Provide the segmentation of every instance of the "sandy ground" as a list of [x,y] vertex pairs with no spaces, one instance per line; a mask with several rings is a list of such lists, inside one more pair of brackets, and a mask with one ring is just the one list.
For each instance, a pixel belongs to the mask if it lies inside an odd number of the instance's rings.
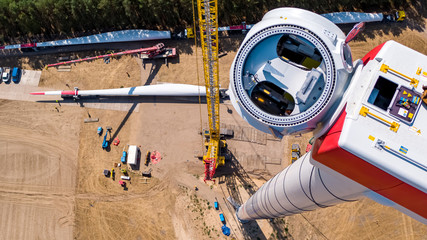
[[[112,58],[109,64],[105,64],[103,60],[94,60],[96,61],[78,63],[72,66],[72,70],[68,72],[58,72],[56,68],[49,68],[48,70],[44,70],[40,80],[39,87],[48,87],[54,89],[60,89],[67,90],[74,87],[78,87],[81,89],[94,89],[115,88],[136,86],[140,84],[140,67],[136,61],[128,61],[132,56],[123,56],[118,58]],[[47,79],[55,79],[55,81],[50,81]],[[128,64],[123,64],[124,61]]]
[[0,129],[0,162],[2,166],[0,172],[0,215],[0,239],[71,239],[73,235],[75,210],[74,212],[77,165],[76,160],[78,156],[81,108],[66,108],[60,113],[56,112],[51,106],[36,103],[0,100],[0,118],[1,122]]
[[[260,220],[245,224],[237,222],[232,208],[224,199],[231,195],[238,201],[243,202],[268,179],[289,164],[291,143],[299,143],[303,152],[310,136],[288,137],[278,141],[253,129],[237,115],[229,102],[225,101],[221,106],[221,123],[240,133],[247,141],[235,139],[227,141],[234,158],[218,171],[216,184],[203,184],[203,165],[195,156],[203,150],[200,129],[207,127],[206,104],[199,105],[197,99],[182,99],[148,98],[143,100],[135,99],[130,111],[120,111],[86,108],[76,105],[0,100],[0,163],[3,167],[0,171],[0,239],[232,239],[221,234],[219,212],[213,209],[213,201],[218,201],[234,238],[243,239],[426,239],[427,227],[392,208],[380,205],[368,199],[275,220]],[[101,60],[73,65],[70,72],[58,72],[54,69],[43,70],[39,86],[60,90],[77,86],[82,89],[115,88],[167,82],[195,84],[203,84],[200,48],[197,59],[192,41],[170,41],[169,45],[182,49],[179,58],[172,61],[166,66],[161,60],[148,63],[144,67],[140,60],[128,56],[113,60],[107,65]],[[360,58],[371,49],[386,40],[393,39],[427,55],[427,36],[425,32],[404,29],[398,34],[383,31],[375,24],[367,27],[367,33],[350,44],[354,59]],[[121,169],[128,166],[115,167],[113,163],[119,163],[122,151],[127,144],[140,145],[143,156],[148,151],[156,150],[162,153],[162,159],[158,164],[141,165],[139,170],[129,171],[132,179],[124,190],[118,183]],[[223,48],[229,53],[220,59],[220,81],[223,88],[228,86],[229,68],[242,37],[222,39]],[[121,141],[120,146],[113,146],[107,151],[101,149],[102,138],[95,133],[98,126],[112,126],[111,138],[118,137]],[[140,173],[151,168],[153,177],[146,184]],[[114,168],[116,172],[115,179],[103,177],[102,171]],[[100,118],[98,123],[83,123],[83,118]],[[31,59],[21,59],[20,63],[31,68]],[[195,72],[198,58],[199,81]]]

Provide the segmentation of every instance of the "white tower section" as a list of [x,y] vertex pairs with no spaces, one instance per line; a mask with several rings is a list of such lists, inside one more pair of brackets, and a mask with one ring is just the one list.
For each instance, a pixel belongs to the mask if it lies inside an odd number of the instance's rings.
[[257,129],[278,136],[315,130],[318,126],[328,124],[332,114],[336,109],[346,86],[352,69],[352,60],[349,48],[344,42],[345,36],[340,29],[326,18],[305,10],[290,8],[280,8],[268,12],[261,21],[252,27],[242,44],[231,67],[229,94],[234,107],[241,116]]
[[357,200],[370,192],[370,190],[338,173],[332,171],[326,172],[318,167],[311,164],[311,152],[309,152],[267,182],[243,205],[238,210],[237,215],[240,220],[262,219],[287,216],[303,212],[335,205],[340,203],[353,201]]

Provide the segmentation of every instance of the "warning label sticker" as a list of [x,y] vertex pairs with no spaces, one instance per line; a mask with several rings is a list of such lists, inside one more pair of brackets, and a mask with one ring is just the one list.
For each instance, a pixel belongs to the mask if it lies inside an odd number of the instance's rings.
[[400,108],[398,112],[399,115],[405,117],[407,117],[408,112],[409,111],[403,108]]

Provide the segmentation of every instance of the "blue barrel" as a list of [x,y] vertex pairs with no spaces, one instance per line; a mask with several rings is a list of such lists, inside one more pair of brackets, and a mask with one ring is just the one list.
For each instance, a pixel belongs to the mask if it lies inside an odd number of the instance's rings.
[[230,228],[229,228],[224,224],[222,227],[222,231],[224,235],[229,236],[230,234]]
[[121,160],[122,163],[126,163],[126,158],[127,154],[126,151],[123,151],[122,155]]
[[225,224],[225,219],[223,214],[221,213],[219,214],[221,222],[224,224]]

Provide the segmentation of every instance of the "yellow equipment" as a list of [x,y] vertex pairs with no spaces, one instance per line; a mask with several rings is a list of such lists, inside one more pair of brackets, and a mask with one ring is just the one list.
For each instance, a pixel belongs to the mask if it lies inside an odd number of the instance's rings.
[[359,113],[361,116],[366,117],[368,115],[372,116],[372,117],[377,119],[389,125],[390,125],[390,130],[394,132],[397,132],[400,126],[400,124],[396,122],[391,122],[371,112],[369,112],[369,109],[364,106],[363,105]]
[[416,89],[419,83],[419,80],[415,79],[417,78],[412,78],[389,67],[388,65],[382,64],[381,68],[380,66],[380,71],[387,73],[389,71],[390,71],[404,78],[409,81],[411,85],[413,85]]
[[186,28],[186,34],[187,38],[194,38],[195,36],[193,30],[193,28]]
[[146,155],[145,164],[147,167],[149,165],[150,159],[150,151],[147,151]]
[[406,17],[406,15],[404,11],[397,11],[396,14],[396,21],[403,21]]
[[217,167],[224,165],[225,161],[224,156],[220,156],[220,135],[219,112],[219,91],[218,68],[218,37],[217,4],[217,0],[197,0],[198,13],[200,33],[204,67],[204,74],[206,89],[206,95],[209,120],[209,141],[207,144],[207,152],[203,159],[205,166],[205,176],[204,180],[212,180],[214,174]]

